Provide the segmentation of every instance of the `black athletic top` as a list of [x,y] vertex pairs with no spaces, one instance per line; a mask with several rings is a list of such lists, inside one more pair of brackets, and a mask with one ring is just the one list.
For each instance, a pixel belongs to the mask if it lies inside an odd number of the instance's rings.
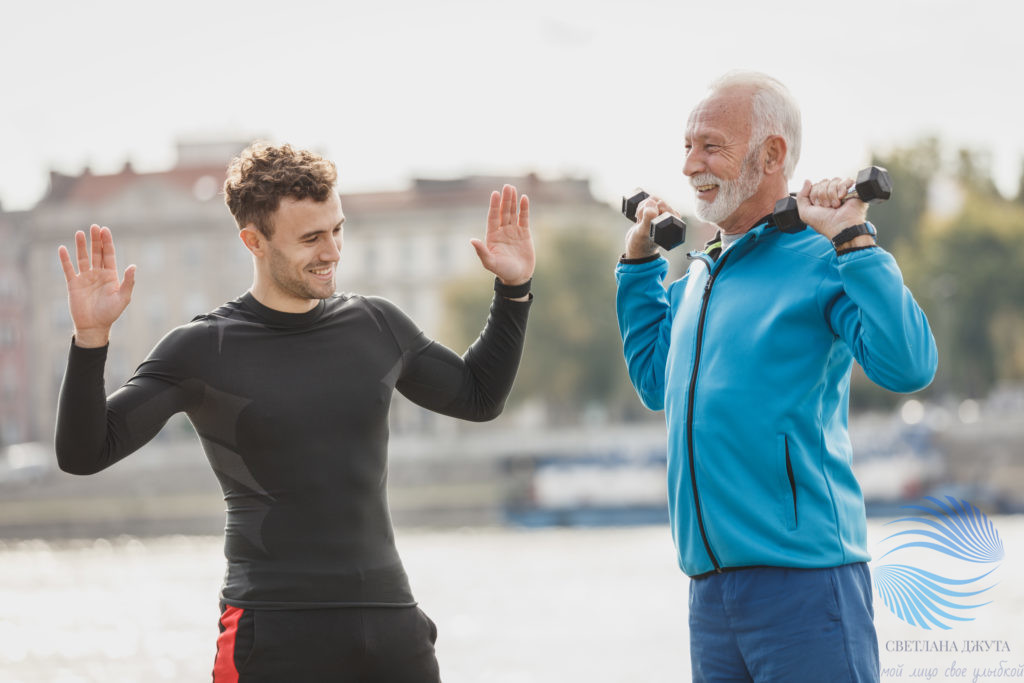
[[55,450],[62,470],[85,475],[107,468],[151,440],[174,413],[185,412],[193,424],[222,487],[227,505],[225,553],[229,562],[221,599],[235,606],[292,608],[358,605],[408,606],[415,603],[395,546],[386,495],[389,404],[396,388],[415,403],[442,414],[477,421],[492,419],[501,412],[519,365],[530,302],[516,302],[495,295],[483,333],[462,357],[426,337],[404,313],[386,299],[337,294],[304,314],[288,314],[264,307],[249,293],[174,330],[162,339],[125,385],[106,398],[102,379],[107,348],[85,349],[72,345],[58,406]]

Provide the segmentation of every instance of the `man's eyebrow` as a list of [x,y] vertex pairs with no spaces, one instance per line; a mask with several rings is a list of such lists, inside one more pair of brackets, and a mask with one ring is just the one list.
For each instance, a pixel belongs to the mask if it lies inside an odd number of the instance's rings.
[[332,232],[337,229],[341,227],[346,220],[344,216],[330,231],[322,230],[316,230],[312,231],[302,234],[298,239],[303,240],[316,236],[325,232]]

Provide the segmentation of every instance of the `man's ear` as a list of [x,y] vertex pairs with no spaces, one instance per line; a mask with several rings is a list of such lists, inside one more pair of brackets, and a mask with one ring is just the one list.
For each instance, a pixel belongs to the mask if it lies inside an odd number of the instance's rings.
[[788,151],[785,139],[778,135],[768,136],[765,142],[764,165],[764,172],[767,174],[773,174],[782,172],[785,164],[786,155]]
[[266,237],[256,228],[254,224],[250,224],[240,229],[239,237],[247,249],[253,254],[261,257],[265,249]]

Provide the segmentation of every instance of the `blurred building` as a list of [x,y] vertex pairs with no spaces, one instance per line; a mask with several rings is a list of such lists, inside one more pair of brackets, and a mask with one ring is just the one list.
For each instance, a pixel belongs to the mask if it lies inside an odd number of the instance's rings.
[[31,427],[29,419],[30,403],[26,400],[29,383],[28,356],[28,331],[29,323],[24,245],[18,225],[0,211],[0,242],[5,246],[0,252],[0,447],[24,441],[30,437]]
[[[179,144],[177,165],[167,171],[139,173],[128,164],[118,173],[99,175],[86,170],[77,176],[51,172],[49,191],[33,209],[6,216],[24,243],[25,276],[30,327],[21,322],[17,329],[27,329],[31,352],[13,367],[30,369],[31,384],[19,395],[31,418],[22,436],[46,441],[52,438],[56,402],[72,332],[64,279],[56,254],[60,243],[73,248],[73,234],[98,222],[114,231],[119,270],[132,263],[138,266],[132,303],[114,327],[106,374],[108,390],[122,384],[165,332],[244,293],[252,283],[251,258],[238,239],[238,231],[220,193],[228,162],[246,143]],[[532,228],[539,241],[547,231],[592,226],[618,226],[615,210],[593,198],[586,179],[543,180],[531,175],[517,178],[469,177],[446,180],[417,179],[403,191],[341,195],[347,220],[338,289],[380,295],[395,301],[431,336],[438,336],[443,318],[443,289],[448,282],[482,270],[468,239],[483,236],[490,192],[509,181],[532,198]],[[421,415],[405,420],[411,406],[400,406],[392,427],[430,428]]]

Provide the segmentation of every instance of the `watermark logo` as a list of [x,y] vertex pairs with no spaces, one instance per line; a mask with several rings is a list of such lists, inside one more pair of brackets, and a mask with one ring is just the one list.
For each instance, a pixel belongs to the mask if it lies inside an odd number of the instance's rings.
[[990,519],[972,503],[947,496],[944,501],[931,497],[924,499],[928,504],[903,506],[923,514],[893,520],[887,524],[907,527],[883,539],[882,546],[895,545],[879,558],[879,562],[888,557],[891,563],[875,565],[872,570],[873,585],[888,609],[901,620],[924,629],[951,629],[953,623],[973,620],[972,611],[990,603],[983,594],[996,585],[990,577],[999,567],[1004,555],[1002,540]]

